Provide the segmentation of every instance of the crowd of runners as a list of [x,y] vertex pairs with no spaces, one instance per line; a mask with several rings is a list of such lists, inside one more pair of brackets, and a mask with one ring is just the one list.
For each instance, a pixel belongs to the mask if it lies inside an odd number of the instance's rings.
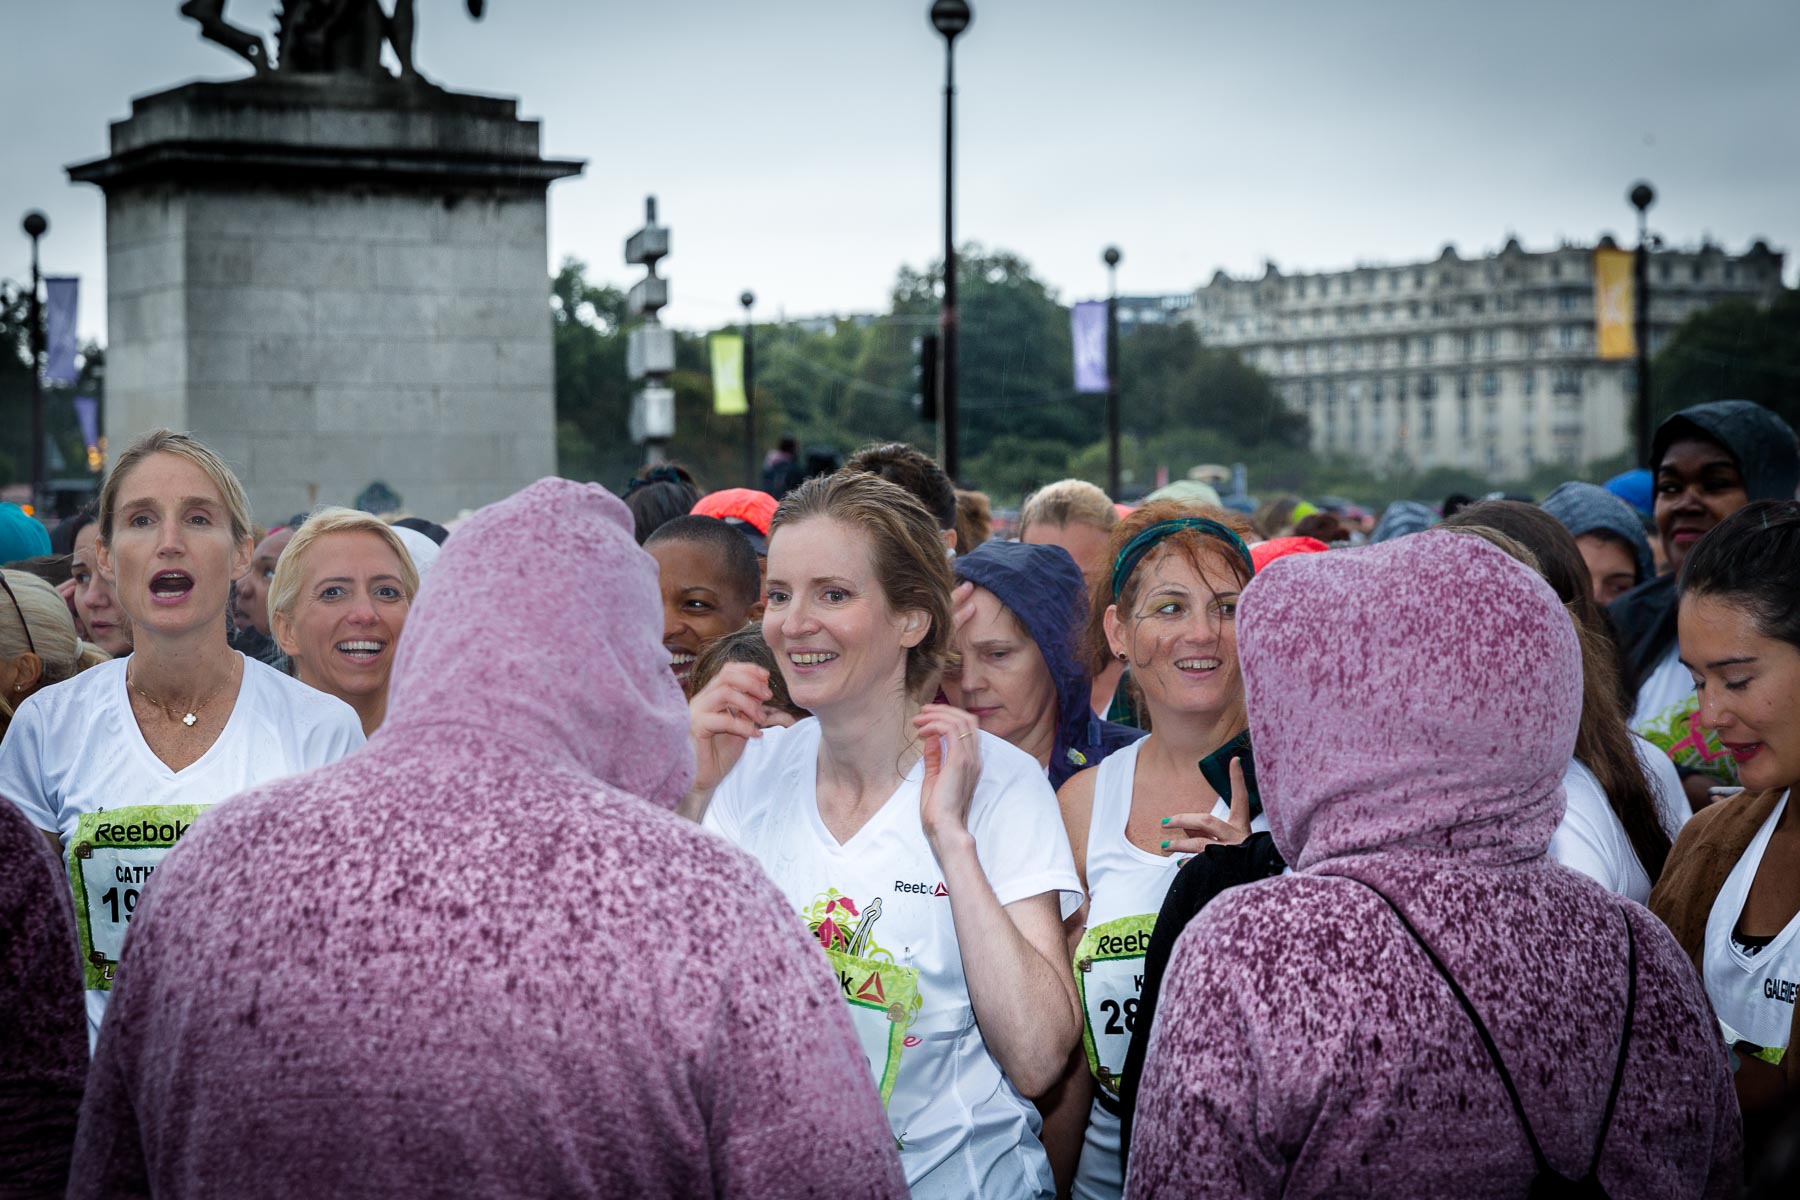
[[680,466],[648,468],[623,492],[551,478],[453,523],[327,507],[260,527],[231,468],[192,436],[158,430],[116,458],[94,508],[50,530],[12,509],[0,526],[0,1196],[1483,1197],[1800,1195],[1800,1056],[1789,1055],[1800,983],[1800,815],[1800,447],[1778,415],[1731,399],[1682,410],[1655,432],[1647,494],[1571,481],[1545,498],[1393,505],[1378,520],[1281,501],[1245,513],[1186,483],[1127,507],[1078,479],[1039,488],[1000,538],[988,504],[910,446],[871,446],[829,471],[771,459],[770,488],[708,491]]

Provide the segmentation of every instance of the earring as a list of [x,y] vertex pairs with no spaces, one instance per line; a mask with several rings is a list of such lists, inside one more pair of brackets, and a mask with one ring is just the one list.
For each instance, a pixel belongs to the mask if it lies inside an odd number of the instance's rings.
[[1128,656],[1123,652],[1117,652],[1116,655],[1117,660],[1123,662],[1128,661]]

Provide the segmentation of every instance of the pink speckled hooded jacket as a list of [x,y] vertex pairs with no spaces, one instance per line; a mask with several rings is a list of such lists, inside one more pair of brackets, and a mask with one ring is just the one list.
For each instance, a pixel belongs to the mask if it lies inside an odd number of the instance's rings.
[[1297,873],[1234,889],[1189,924],[1168,967],[1141,1089],[1126,1192],[1132,1197],[1525,1197],[1535,1169],[1523,1132],[1474,1028],[1429,960],[1365,882],[1390,897],[1444,962],[1492,1033],[1551,1167],[1573,1179],[1589,1171],[1618,1057],[1627,989],[1625,919],[1635,935],[1637,990],[1629,1057],[1597,1175],[1613,1198],[1732,1196],[1738,1183],[1739,1121],[1725,1056],[1699,979],[1671,936],[1644,908],[1617,899],[1544,855],[1564,808],[1560,780],[1571,754],[1580,708],[1580,656],[1570,618],[1537,574],[1477,538],[1428,532],[1365,549],[1288,557],[1257,576],[1243,596],[1237,635],[1262,794],[1275,843]]
[[892,1139],[829,969],[753,860],[670,813],[694,772],[681,693],[666,665],[655,563],[635,545],[626,508],[598,486],[546,479],[474,516],[446,545],[413,608],[393,672],[388,719],[364,751],[328,768],[257,790],[204,816],[159,870],[132,929],[81,1116],[70,1195],[220,1197],[898,1197],[906,1193]]

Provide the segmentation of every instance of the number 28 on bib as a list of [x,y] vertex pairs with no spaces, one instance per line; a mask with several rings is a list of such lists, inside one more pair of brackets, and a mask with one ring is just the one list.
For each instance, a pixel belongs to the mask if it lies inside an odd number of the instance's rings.
[[1083,1011],[1083,1044],[1091,1074],[1105,1093],[1116,1099],[1120,1090],[1120,1077],[1136,1022],[1144,970],[1144,957],[1156,918],[1155,914],[1141,914],[1117,919],[1088,929],[1076,948],[1074,972]]
[[208,805],[170,805],[130,807],[82,814],[69,844],[67,864],[72,885],[79,941],[86,987],[91,990],[111,990],[124,938],[146,884],[164,858]]

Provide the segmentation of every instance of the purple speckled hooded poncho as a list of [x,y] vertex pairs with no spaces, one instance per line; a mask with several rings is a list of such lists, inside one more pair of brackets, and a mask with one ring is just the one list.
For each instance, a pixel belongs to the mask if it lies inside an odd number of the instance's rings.
[[87,1066],[87,1023],[79,954],[67,876],[39,830],[11,803],[0,797],[0,1200],[63,1195]]
[[1614,1198],[1730,1196],[1737,1186],[1740,1124],[1725,1057],[1700,981],[1669,933],[1645,910],[1552,863],[1544,853],[1564,808],[1560,780],[1572,751],[1581,700],[1579,651],[1570,619],[1539,576],[1480,540],[1429,531],[1368,549],[1289,557],[1260,572],[1244,593],[1237,634],[1262,794],[1276,845],[1298,873],[1241,887],[1217,899],[1187,927],[1167,970],[1141,1089],[1126,1192],[1132,1197],[1524,1197],[1535,1169],[1523,1133],[1476,1031],[1424,954],[1372,891],[1337,875],[1364,881],[1389,896],[1446,964],[1493,1035],[1551,1167],[1574,1179],[1589,1169],[1617,1059],[1627,991],[1625,918],[1637,942],[1637,994],[1629,1057],[1598,1177]]
[[751,859],[669,812],[693,777],[684,706],[663,650],[655,563],[635,545],[625,506],[596,486],[546,479],[474,516],[446,545],[411,613],[393,673],[388,719],[364,751],[328,768],[256,790],[204,816],[162,867],[132,929],[82,1111],[70,1195],[220,1197],[900,1197],[905,1191],[893,1143],[833,978],[786,904]]

